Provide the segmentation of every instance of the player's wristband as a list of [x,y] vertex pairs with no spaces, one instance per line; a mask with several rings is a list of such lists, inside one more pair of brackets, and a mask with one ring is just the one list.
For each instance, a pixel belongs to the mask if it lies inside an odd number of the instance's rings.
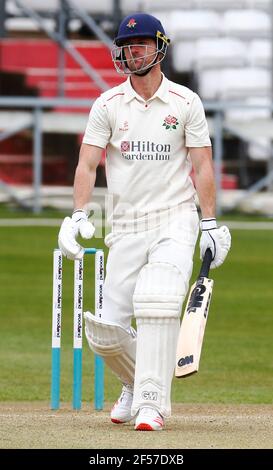
[[202,231],[206,231],[216,229],[217,227],[217,223],[215,218],[205,218],[201,220],[200,224],[200,228]]
[[86,210],[82,209],[75,209],[72,214],[72,215],[77,212],[82,212],[86,214],[88,217],[88,214]]
[[72,215],[72,219],[77,222],[78,221],[82,219],[86,220],[88,219],[88,215],[84,209],[77,209],[73,211]]

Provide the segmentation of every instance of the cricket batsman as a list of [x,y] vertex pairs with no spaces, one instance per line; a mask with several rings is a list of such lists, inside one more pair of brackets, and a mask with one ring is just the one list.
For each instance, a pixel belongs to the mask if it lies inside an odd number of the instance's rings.
[[[104,289],[104,306],[101,319],[89,312],[85,312],[85,332],[90,349],[101,356],[121,381],[122,392],[111,412],[111,422],[120,424],[132,421],[137,431],[160,431],[171,412],[171,387],[175,364],[175,356],[182,304],[186,297],[193,266],[193,256],[200,228],[200,255],[202,259],[207,248],[212,250],[212,268],[216,268],[224,262],[231,245],[231,237],[227,226],[218,227],[215,216],[215,188],[211,146],[204,110],[198,95],[186,87],[168,80],[161,71],[161,63],[165,57],[170,42],[160,21],[150,14],[136,13],[123,18],[114,42],[112,57],[117,72],[128,78],[122,84],[101,94],[92,107],[81,147],[74,183],[74,211],[71,217],[66,217],[61,226],[58,239],[63,255],[70,259],[81,258],[84,252],[76,237],[91,238],[94,234],[94,226],[88,219],[88,208],[95,183],[96,170],[106,149],[106,174],[109,200],[108,221],[111,225],[111,233],[106,236],[105,243],[109,248]],[[201,213],[200,221],[195,202],[197,192]],[[136,321],[137,331],[131,326],[133,317]],[[195,187],[190,176],[193,167]]]

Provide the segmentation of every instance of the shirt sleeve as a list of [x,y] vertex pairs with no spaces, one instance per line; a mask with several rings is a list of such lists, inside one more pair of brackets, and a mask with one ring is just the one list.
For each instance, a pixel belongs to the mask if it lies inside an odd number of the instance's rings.
[[202,102],[197,94],[195,94],[191,104],[188,114],[187,120],[185,126],[185,141],[186,147],[200,147],[211,146],[211,142],[210,140],[208,126]]
[[105,149],[110,139],[111,131],[108,117],[106,107],[101,97],[99,97],[94,103],[90,111],[89,117],[85,132],[83,139],[83,143],[100,147]]

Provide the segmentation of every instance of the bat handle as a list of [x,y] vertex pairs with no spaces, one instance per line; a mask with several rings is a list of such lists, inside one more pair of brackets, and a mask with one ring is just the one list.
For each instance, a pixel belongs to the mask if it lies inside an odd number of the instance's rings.
[[202,263],[199,275],[199,277],[208,277],[211,263],[212,259],[212,253],[210,249],[211,248],[207,248]]

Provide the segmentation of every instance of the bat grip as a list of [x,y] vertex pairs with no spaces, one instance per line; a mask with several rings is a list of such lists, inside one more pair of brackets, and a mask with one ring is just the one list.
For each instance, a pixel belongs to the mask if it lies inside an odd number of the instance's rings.
[[199,277],[208,277],[211,263],[212,259],[212,253],[210,249],[211,248],[207,248],[202,263],[199,275]]

